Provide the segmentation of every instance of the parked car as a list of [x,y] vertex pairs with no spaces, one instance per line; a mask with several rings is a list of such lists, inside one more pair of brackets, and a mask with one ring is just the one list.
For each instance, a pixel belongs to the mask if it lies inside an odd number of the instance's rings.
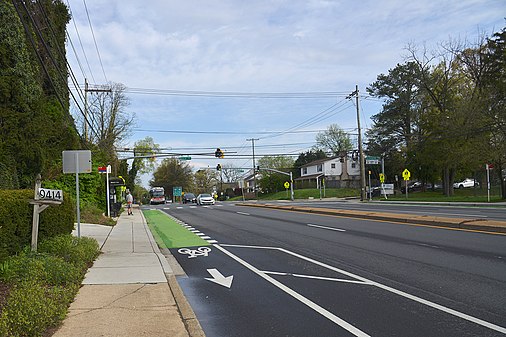
[[475,187],[473,186],[479,187],[479,183],[473,179],[469,178],[467,178],[463,180],[464,181],[454,183],[453,186],[455,188],[459,188],[459,189],[471,187]]
[[214,205],[215,203],[215,199],[209,194],[199,194],[197,197],[196,201],[198,205]]
[[[421,182],[417,181],[412,181],[414,182],[410,182],[407,187],[408,187],[408,193],[413,192],[422,191],[423,189],[423,185]],[[404,187],[401,188],[401,193],[405,194],[406,192],[406,188]]]
[[194,194],[192,193],[185,193],[182,198],[183,204],[190,203],[196,203],[196,198]]

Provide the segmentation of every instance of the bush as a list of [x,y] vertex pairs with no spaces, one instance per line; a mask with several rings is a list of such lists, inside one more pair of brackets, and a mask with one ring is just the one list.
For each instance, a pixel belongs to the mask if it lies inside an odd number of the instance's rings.
[[30,280],[45,284],[52,286],[64,286],[73,284],[81,280],[84,275],[82,270],[70,263],[63,260],[62,258],[48,255],[35,255],[31,256],[25,253],[16,256],[12,256],[2,263],[0,270],[0,279],[9,284],[18,284]]
[[[33,199],[33,190],[0,190],[0,223],[0,262],[4,260],[9,256],[14,255],[21,251],[23,247],[29,245],[31,241],[31,234],[33,214],[33,206],[29,204],[29,200]],[[74,215],[73,200],[65,193],[63,204],[56,206],[51,206],[45,210],[40,214],[39,229],[39,240],[41,240],[61,234],[70,234],[74,227]]]
[[65,318],[68,304],[72,299],[75,294],[75,287],[67,288],[57,286],[53,287],[48,287],[35,281],[24,281],[11,290],[8,301],[2,310],[0,318],[0,336],[42,336],[43,332],[49,327],[59,324]]
[[0,266],[0,280],[13,285],[7,300],[1,309],[0,322],[0,336],[41,336],[48,328],[58,325],[65,317],[68,306],[77,293],[85,272],[87,268],[99,254],[98,243],[92,238],[76,238],[68,234],[44,240],[39,244],[39,253],[31,253],[28,246],[20,253],[5,260]]
[[47,239],[40,243],[37,250],[41,253],[46,253],[60,257],[65,261],[71,263],[80,269],[84,269],[92,263],[99,253],[99,249],[97,241],[95,239],[84,237],[78,238],[71,235],[63,235]]

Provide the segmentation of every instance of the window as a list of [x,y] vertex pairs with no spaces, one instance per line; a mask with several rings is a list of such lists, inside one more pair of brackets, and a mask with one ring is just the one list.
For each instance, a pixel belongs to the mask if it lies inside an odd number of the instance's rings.
[[334,169],[336,168],[336,164],[335,163],[331,163],[331,168]]
[[356,162],[352,162],[351,164],[351,168],[354,169],[356,168]]
[[322,172],[323,170],[323,166],[324,165],[320,164],[318,165],[317,166],[317,172]]
[[304,167],[303,170],[303,174],[307,174],[307,167]]

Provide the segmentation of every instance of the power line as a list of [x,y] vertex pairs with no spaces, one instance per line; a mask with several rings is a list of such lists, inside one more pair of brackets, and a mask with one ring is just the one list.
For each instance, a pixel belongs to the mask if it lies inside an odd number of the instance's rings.
[[[77,25],[73,15],[71,7],[69,1],[67,0],[67,5],[69,9],[72,20],[81,49],[84,57],[93,82],[96,82],[89,62],[83,45]],[[79,57],[77,53],[73,47],[76,58],[78,61],[79,64],[80,62]],[[83,73],[83,78],[87,78],[86,74],[83,68],[81,66],[81,70]],[[67,29],[67,34],[72,45],[73,46],[72,42],[71,41],[70,35]]]
[[88,8],[87,7],[86,0],[83,0],[84,5],[90,28],[94,42],[98,57],[101,67],[106,83],[109,82],[106,75],[103,65],[97,42],[95,36],[93,28],[89,14]]
[[283,98],[288,99],[294,99],[307,98],[309,99],[324,98],[340,96],[345,97],[347,92],[334,92],[328,91],[316,92],[242,92],[220,91],[203,91],[183,90],[161,89],[155,89],[139,88],[127,87],[125,92],[134,94],[157,95],[180,96],[191,96],[214,97],[245,98],[252,98],[271,99],[269,98],[279,99]]

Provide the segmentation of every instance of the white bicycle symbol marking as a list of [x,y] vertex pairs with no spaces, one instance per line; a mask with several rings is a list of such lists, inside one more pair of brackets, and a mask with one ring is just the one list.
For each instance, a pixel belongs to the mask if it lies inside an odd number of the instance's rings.
[[187,248],[182,248],[177,251],[181,254],[187,254],[189,255],[188,258],[194,258],[200,256],[206,256],[206,258],[211,250],[211,248],[207,247],[200,247],[194,250]]

